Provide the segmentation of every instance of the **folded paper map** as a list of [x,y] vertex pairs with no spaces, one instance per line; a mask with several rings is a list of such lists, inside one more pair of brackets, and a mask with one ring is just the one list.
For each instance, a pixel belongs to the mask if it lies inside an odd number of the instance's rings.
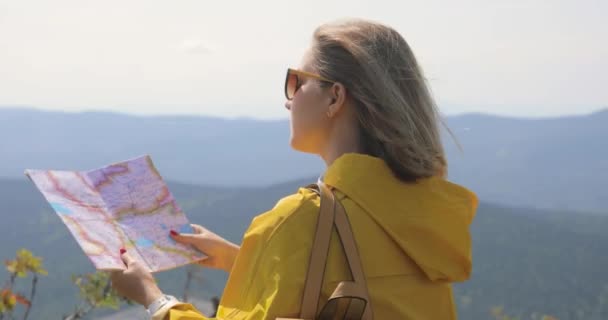
[[65,224],[96,268],[102,270],[125,269],[119,250],[124,248],[152,272],[170,269],[205,258],[203,254],[189,246],[176,243],[169,235],[171,230],[182,232],[191,232],[190,224],[155,167],[150,157],[146,155],[135,159],[109,165],[100,169],[83,171],[26,170],[25,173],[42,193],[50,205]]

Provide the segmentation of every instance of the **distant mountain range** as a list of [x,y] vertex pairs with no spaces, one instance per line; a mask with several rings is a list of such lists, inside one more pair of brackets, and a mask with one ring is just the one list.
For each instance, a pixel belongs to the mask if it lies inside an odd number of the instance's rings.
[[[448,117],[446,121],[464,150],[459,150],[446,134],[444,140],[450,164],[449,179],[463,184],[477,193],[483,201],[472,227],[474,246],[474,268],[472,281],[455,286],[461,319],[488,319],[490,307],[504,306],[507,313],[524,319],[534,312],[551,314],[561,319],[608,319],[608,231],[608,139],[608,109],[588,115],[546,119],[518,119],[476,114]],[[92,272],[92,266],[65,227],[33,185],[22,175],[25,168],[86,170],[149,153],[182,207],[192,221],[202,224],[238,243],[252,217],[271,208],[279,198],[316,179],[324,165],[315,157],[290,150],[288,145],[289,125],[287,121],[231,120],[201,117],[137,117],[118,114],[93,112],[72,114],[26,109],[0,109],[0,242],[0,259],[9,259],[18,248],[24,247],[43,257],[50,276],[41,279],[32,319],[54,319],[69,311],[77,300],[77,292],[70,283],[70,274]],[[205,282],[192,290],[200,293],[194,298],[205,299],[221,293],[226,277],[221,271],[204,271]],[[159,282],[167,292],[179,294],[184,282],[184,269],[160,273]],[[107,312],[98,312],[94,316],[108,316]]]
[[[22,178],[24,168],[87,170],[149,153],[164,177],[171,180],[201,185],[222,186],[263,186],[306,177],[319,176],[325,165],[314,156],[293,151],[289,146],[289,125],[287,120],[265,121],[246,119],[229,120],[216,118],[180,116],[138,117],[119,114],[91,112],[83,113],[63,113],[24,109],[0,108],[0,177]],[[590,115],[540,119],[518,119],[476,114],[447,117],[447,123],[463,149],[458,149],[451,137],[443,135],[450,166],[449,179],[463,184],[477,193],[483,200],[513,206],[607,212],[608,193],[605,188],[608,177],[608,109]]]
[[541,119],[518,119],[498,117],[479,114],[472,114],[448,118],[448,123],[463,146],[463,152],[458,151],[454,144],[446,142],[450,168],[450,179],[463,184],[478,193],[483,200],[513,206],[520,206],[575,211],[579,210],[608,213],[608,126],[608,109],[588,115]]
[[[608,320],[608,234],[608,216],[604,215],[505,207],[482,203],[472,226],[474,268],[472,280],[455,286],[460,319],[477,320],[490,319],[490,308],[503,305],[507,314],[525,319],[535,312],[549,314],[561,319]],[[42,257],[50,276],[41,278],[31,319],[59,319],[61,315],[71,310],[78,300],[77,291],[70,281],[70,274],[92,272],[93,267],[69,232],[33,185],[29,181],[0,179],[0,193],[2,200],[0,231],[0,259],[9,259],[18,248],[25,247]],[[169,187],[192,222],[201,224],[237,243],[253,217],[272,208],[279,199],[311,181],[312,178],[259,188],[217,188],[171,183]],[[191,291],[196,299],[208,299],[213,295],[221,295],[226,279],[223,272],[204,270],[204,283],[193,286]],[[179,296],[183,289],[185,278],[184,268],[159,273],[159,283],[165,292]],[[123,313],[96,312],[93,316],[123,317]],[[0,272],[0,282],[7,274]]]

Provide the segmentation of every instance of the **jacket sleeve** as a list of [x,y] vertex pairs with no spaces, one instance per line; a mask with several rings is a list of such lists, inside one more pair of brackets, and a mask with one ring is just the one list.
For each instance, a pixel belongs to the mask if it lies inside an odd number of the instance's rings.
[[[313,235],[318,209],[318,201],[312,193],[301,189],[297,194],[284,198],[271,210],[255,218],[245,234],[241,248],[225,289],[217,314],[217,320],[251,320],[274,319],[278,317],[297,317],[299,313]],[[204,316],[190,304],[180,303],[158,311],[153,320],[204,320],[211,319]]]
[[242,286],[239,291],[246,293],[237,301],[228,301],[219,306],[217,318],[209,318],[205,316],[192,305],[184,302],[166,306],[155,313],[151,320],[251,320],[274,319],[278,317],[297,317],[300,309],[300,301],[303,289],[304,277],[301,260],[306,254],[301,257],[299,253],[288,252],[289,247],[281,244],[293,239],[287,239],[280,232],[261,252],[258,270]]

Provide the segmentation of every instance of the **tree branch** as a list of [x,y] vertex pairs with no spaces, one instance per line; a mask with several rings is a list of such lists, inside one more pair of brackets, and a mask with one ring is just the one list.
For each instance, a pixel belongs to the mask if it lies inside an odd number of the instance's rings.
[[34,297],[36,292],[36,287],[38,279],[38,278],[37,274],[34,274],[32,281],[32,285],[29,299],[29,303],[27,307],[24,315],[23,320],[25,320],[28,318],[33,302]]

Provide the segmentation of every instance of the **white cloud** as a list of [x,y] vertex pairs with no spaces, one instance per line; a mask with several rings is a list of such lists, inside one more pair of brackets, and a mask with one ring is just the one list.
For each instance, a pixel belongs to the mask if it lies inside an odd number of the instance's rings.
[[201,39],[195,38],[187,38],[182,41],[179,46],[179,49],[184,52],[194,54],[209,54],[214,51],[210,45],[204,43]]

